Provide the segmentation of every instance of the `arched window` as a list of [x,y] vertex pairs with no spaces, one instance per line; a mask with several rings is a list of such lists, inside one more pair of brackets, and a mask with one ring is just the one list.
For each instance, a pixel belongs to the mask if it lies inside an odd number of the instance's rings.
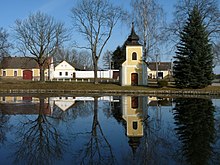
[[137,60],[137,54],[138,53],[134,52],[132,54],[132,60]]

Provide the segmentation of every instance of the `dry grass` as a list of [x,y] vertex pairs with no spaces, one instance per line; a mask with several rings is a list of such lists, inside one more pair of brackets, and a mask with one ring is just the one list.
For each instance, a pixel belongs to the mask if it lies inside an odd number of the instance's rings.
[[[8,79],[10,80],[1,80],[0,83],[0,89],[6,90],[9,89],[45,89],[68,90],[86,90],[84,91],[93,90],[98,90],[102,91],[107,90],[125,90],[123,91],[132,90],[158,90],[181,90],[173,87],[159,88],[155,87],[137,86],[123,86],[123,87],[118,84],[110,83],[101,83],[97,84],[85,82],[44,82],[24,81],[22,80],[18,81],[12,80]],[[196,89],[195,91],[220,91],[220,86],[211,86],[201,89]],[[188,89],[181,89],[184,90],[190,90]],[[192,90],[194,91],[194,89],[190,89]]]

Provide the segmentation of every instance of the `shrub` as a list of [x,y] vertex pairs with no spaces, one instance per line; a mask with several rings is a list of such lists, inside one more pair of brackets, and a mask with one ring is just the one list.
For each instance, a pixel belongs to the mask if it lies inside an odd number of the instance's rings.
[[168,81],[164,80],[159,80],[157,83],[158,87],[167,87],[168,85]]

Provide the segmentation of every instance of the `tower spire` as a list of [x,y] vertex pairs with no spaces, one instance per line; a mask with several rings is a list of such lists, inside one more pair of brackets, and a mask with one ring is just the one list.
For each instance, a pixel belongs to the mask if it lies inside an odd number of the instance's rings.
[[139,41],[139,38],[134,29],[134,22],[132,22],[131,32],[126,41],[126,45],[140,45],[138,41]]

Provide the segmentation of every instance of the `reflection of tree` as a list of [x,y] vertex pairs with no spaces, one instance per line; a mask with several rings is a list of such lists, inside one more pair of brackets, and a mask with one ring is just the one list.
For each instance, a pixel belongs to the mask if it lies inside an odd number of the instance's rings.
[[5,115],[0,112],[0,143],[2,144],[7,140],[6,137],[6,132],[8,132],[11,127],[8,125],[8,122],[10,117],[6,115]]
[[[172,132],[170,125],[166,122],[164,121],[165,119],[161,111],[165,111],[165,108],[160,105],[163,105],[159,100],[155,106],[148,106],[147,103],[147,97],[142,97],[143,101],[143,127],[144,135],[141,140],[140,143],[139,147],[135,156],[135,164],[164,164],[164,162],[168,162],[170,161],[169,156],[173,149],[173,145],[175,145]],[[171,163],[166,163],[169,164],[173,164]],[[168,102],[166,102],[167,106]],[[164,100],[166,99],[161,99]]]
[[68,121],[72,121],[73,119],[77,119],[79,117],[87,117],[93,114],[93,103],[90,101],[76,101],[73,106],[68,109],[65,111],[61,110],[58,106],[56,106],[53,108],[53,112],[52,117],[60,120],[56,120],[56,122]]
[[214,124],[214,108],[212,104],[211,100],[205,99],[194,99],[192,98],[188,99],[176,99],[175,101],[176,105],[174,109],[175,111],[174,115],[175,123],[177,126],[176,131],[178,136],[182,143],[182,148],[183,156],[185,156],[187,162],[191,164],[207,164],[211,157],[212,151],[212,145],[214,141],[214,135],[215,131]]
[[[215,122],[216,134],[215,145],[214,152],[215,154],[213,160],[217,161],[216,162],[220,162],[220,106],[215,106],[215,112],[216,110],[215,117]],[[220,101],[218,98],[218,102]],[[217,164],[219,163],[215,163]]]
[[51,124],[46,115],[48,108],[44,106],[48,106],[45,102],[44,98],[40,98],[39,112],[38,117],[34,119],[31,117],[24,121],[23,121],[18,129],[19,130],[17,136],[18,141],[16,143],[13,147],[16,148],[15,153],[14,151],[15,158],[14,162],[17,163],[22,162],[26,162],[26,164],[35,164],[48,165],[53,163],[54,159],[60,159],[62,156],[63,152],[62,150],[64,146],[63,140],[60,136],[55,127]]
[[83,133],[81,134],[80,132],[80,135],[85,135],[89,137],[89,141],[85,144],[82,150],[80,150],[79,155],[78,154],[76,160],[80,161],[77,163],[84,164],[114,164],[114,158],[111,146],[106,138],[102,129],[99,121],[98,120],[98,99],[96,96],[94,99],[94,111],[93,115],[92,130],[89,132]]

